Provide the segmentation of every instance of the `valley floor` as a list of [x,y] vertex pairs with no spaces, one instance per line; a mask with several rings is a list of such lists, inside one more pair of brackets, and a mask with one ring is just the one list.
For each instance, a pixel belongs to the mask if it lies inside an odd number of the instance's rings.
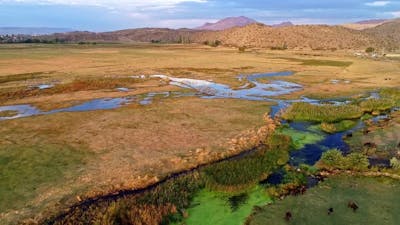
[[[77,112],[65,112],[0,121],[0,219],[0,223],[13,223],[29,218],[40,219],[86,198],[126,189],[132,189],[146,186],[173,172],[191,168],[197,165],[238,153],[230,150],[230,141],[239,134],[262,125],[262,116],[276,103],[268,101],[251,101],[236,99],[208,99],[193,95],[194,91],[174,86],[163,80],[148,78],[154,74],[163,74],[174,77],[206,80],[228,85],[234,89],[246,85],[245,81],[237,79],[239,75],[285,71],[294,71],[294,76],[259,79],[266,83],[277,79],[300,84],[303,90],[279,97],[286,99],[297,99],[303,96],[317,99],[326,98],[355,97],[386,87],[398,87],[400,83],[400,65],[398,61],[385,59],[379,60],[365,59],[353,57],[351,52],[308,52],[249,50],[240,54],[236,48],[212,47],[196,45],[143,45],[100,44],[90,45],[0,45],[0,106],[28,104],[47,111],[78,105],[93,99],[135,96],[141,100],[146,100],[146,93],[174,92],[190,94],[181,98],[153,96],[148,105],[135,102],[115,109]],[[3,112],[0,117],[11,117],[15,111]],[[44,84],[55,86],[41,90],[35,87]],[[255,216],[254,224],[264,220]]]

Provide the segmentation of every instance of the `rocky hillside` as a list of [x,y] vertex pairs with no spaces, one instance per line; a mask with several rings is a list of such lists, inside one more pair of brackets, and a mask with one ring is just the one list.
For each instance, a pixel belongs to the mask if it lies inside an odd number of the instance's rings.
[[379,41],[381,45],[385,46],[387,50],[399,49],[400,45],[400,19],[396,19],[373,28],[367,29],[363,31],[366,34],[374,38]]
[[235,27],[242,27],[251,24],[256,23],[258,22],[254,20],[243,16],[239,16],[241,17],[230,17],[217,21],[219,22],[213,23],[207,23],[202,26],[195,28],[197,30],[224,30],[229,29]]
[[138,29],[130,29],[111,32],[98,33],[90,32],[79,32],[61,33],[50,35],[40,37],[40,39],[52,40],[56,39],[65,41],[66,42],[96,42],[94,41],[103,42],[144,42],[167,43],[185,43],[189,42],[193,34],[198,32],[194,30],[184,29],[178,29],[178,30],[163,28],[140,28]]
[[142,42],[165,43],[213,43],[217,40],[224,45],[253,47],[277,49],[319,49],[323,50],[336,49],[354,49],[363,50],[368,47],[392,49],[399,46],[400,40],[400,20],[395,20],[372,28],[361,31],[350,29],[340,26],[314,25],[296,25],[276,27],[269,26],[262,24],[252,24],[242,27],[236,27],[229,29],[218,31],[211,31],[184,29],[147,28],[123,30],[119,31],[102,33],[82,32],[75,32],[42,36],[41,39],[65,42],[83,42],[94,41],[99,42],[103,41],[110,42]]
[[220,40],[223,44],[237,46],[246,46],[270,48],[274,48],[278,49],[282,48],[313,49],[363,49],[369,46],[374,46],[378,43],[374,39],[364,33],[339,26],[313,25],[292,26],[275,28],[261,24],[252,24],[245,27],[239,28],[235,28],[223,31],[197,33],[193,38],[197,42],[201,42],[215,40]]

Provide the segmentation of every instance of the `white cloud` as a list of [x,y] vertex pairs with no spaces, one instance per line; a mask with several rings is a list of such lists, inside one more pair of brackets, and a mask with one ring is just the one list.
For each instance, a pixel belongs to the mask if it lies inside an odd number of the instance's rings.
[[154,9],[154,10],[166,8],[172,8],[182,3],[189,2],[202,3],[206,3],[208,0],[153,0],[149,1],[145,0],[0,0],[0,4],[3,3],[25,3],[34,4],[57,5],[72,5],[91,6],[104,7],[112,9],[118,8],[123,9],[134,9],[139,10]]
[[391,15],[397,18],[398,17],[400,17],[400,11],[393,11],[395,12],[390,12]]
[[373,2],[369,2],[365,4],[365,5],[373,7],[382,7],[387,5],[391,3],[390,1],[375,1]]

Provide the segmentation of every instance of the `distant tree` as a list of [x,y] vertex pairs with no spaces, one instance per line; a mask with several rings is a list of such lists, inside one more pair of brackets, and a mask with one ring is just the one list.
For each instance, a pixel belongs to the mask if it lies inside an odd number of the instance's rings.
[[245,46],[240,46],[239,48],[238,46],[238,51],[241,53],[245,52],[246,48]]
[[371,47],[369,47],[364,51],[367,53],[371,53],[375,52],[375,48]]

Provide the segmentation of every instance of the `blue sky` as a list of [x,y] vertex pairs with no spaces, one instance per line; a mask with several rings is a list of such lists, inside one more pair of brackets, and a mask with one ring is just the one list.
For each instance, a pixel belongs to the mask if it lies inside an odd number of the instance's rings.
[[380,1],[369,0],[258,0],[69,0],[0,0],[0,26],[47,27],[61,27],[79,30],[102,31],[142,27],[168,27],[172,28],[189,27],[189,28],[201,25],[205,22],[213,22],[221,18],[232,16],[247,16],[267,24],[272,24],[284,21],[291,21],[297,24],[317,24],[321,23],[336,24],[367,19],[400,17],[400,0],[388,0]]

